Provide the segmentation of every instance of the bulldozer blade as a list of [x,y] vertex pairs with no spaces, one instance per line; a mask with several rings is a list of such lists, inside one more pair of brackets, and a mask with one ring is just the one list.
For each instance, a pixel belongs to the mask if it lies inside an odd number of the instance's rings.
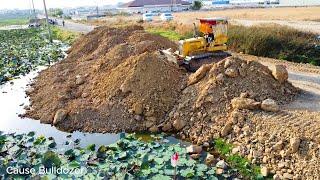
[[187,63],[193,60],[200,60],[208,58],[213,58],[226,57],[231,56],[231,54],[227,52],[217,52],[215,53],[206,53],[202,54],[189,57],[185,58],[186,63]]
[[231,54],[227,52],[218,52],[214,53],[207,53],[195,56],[190,57],[187,59],[185,59],[183,67],[185,67],[188,71],[193,72],[197,71],[203,64],[209,64],[218,62],[230,56],[231,56]]
[[171,49],[166,49],[168,50],[160,50],[160,53],[166,56],[167,60],[170,62],[172,62],[178,64],[178,60],[176,59],[178,59],[176,55],[173,55],[175,54],[171,52]]

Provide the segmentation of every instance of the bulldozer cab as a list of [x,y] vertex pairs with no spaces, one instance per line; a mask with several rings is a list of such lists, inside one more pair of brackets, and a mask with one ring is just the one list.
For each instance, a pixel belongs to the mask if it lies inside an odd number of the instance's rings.
[[228,34],[227,36],[228,30],[228,22],[226,18],[203,18],[198,20],[200,20],[200,22],[199,31],[207,38],[210,40],[214,41],[216,45],[221,45],[227,43],[228,39]]

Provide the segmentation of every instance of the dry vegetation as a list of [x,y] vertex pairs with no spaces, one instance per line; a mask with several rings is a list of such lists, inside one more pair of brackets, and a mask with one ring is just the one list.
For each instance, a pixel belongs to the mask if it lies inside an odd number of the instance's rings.
[[180,21],[178,22],[187,22],[194,21],[198,18],[203,17],[213,17],[220,16],[227,17],[231,19],[236,19],[259,20],[287,20],[310,21],[319,21],[320,17],[319,18],[320,7],[300,7],[298,8],[271,8],[261,9],[257,8],[253,9],[238,9],[226,10],[208,11],[190,12],[176,13],[174,17]]
[[[231,19],[261,20],[278,20],[301,21],[313,21],[320,22],[319,11],[320,13],[320,7],[296,7],[298,8],[290,7],[284,8],[269,8],[263,9],[259,8],[222,10],[210,11],[183,12],[174,14],[176,21],[180,23],[185,23],[190,24],[190,22],[195,22],[196,18],[207,17],[227,17]],[[117,24],[121,23],[136,22],[141,19],[141,15],[133,15],[127,16],[124,15],[120,16],[108,16],[104,18],[97,20],[90,21],[89,23],[95,25]],[[157,16],[154,21],[160,20]]]

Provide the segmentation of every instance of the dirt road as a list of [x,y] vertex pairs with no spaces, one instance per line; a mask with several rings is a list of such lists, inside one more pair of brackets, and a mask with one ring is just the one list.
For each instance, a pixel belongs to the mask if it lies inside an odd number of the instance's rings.
[[318,67],[306,64],[302,64],[285,61],[268,58],[265,58],[248,55],[242,55],[236,54],[247,59],[256,60],[269,67],[271,67],[276,64],[282,64],[286,66],[288,70],[289,74],[289,81],[295,86],[301,89],[302,91],[301,95],[293,102],[285,106],[285,109],[292,110],[301,110],[305,111],[306,110],[316,112],[320,112],[320,67]]
[[[58,26],[66,30],[71,31],[82,33],[87,33],[91,31],[95,28],[95,26],[86,24],[73,22],[69,20],[64,20],[65,24],[63,27],[63,19],[61,19],[54,17],[50,17],[48,18],[56,21]],[[41,18],[45,18],[46,17],[42,15],[38,15],[38,18],[43,19]]]
[[81,23],[77,23],[70,21],[65,21],[65,26],[62,26],[62,20],[56,20],[58,21],[58,25],[62,28],[67,30],[72,31],[83,33],[87,33],[93,30],[95,26],[83,24]]

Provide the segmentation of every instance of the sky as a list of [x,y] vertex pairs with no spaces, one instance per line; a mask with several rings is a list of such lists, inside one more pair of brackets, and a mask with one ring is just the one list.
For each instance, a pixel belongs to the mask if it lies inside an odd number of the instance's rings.
[[[105,5],[116,4],[120,2],[127,2],[131,0],[46,0],[47,8],[57,8],[70,7],[89,6],[94,6],[98,5],[100,6]],[[32,0],[0,0],[0,9],[30,9],[32,6]],[[43,9],[43,0],[34,0],[35,8],[38,9]]]

